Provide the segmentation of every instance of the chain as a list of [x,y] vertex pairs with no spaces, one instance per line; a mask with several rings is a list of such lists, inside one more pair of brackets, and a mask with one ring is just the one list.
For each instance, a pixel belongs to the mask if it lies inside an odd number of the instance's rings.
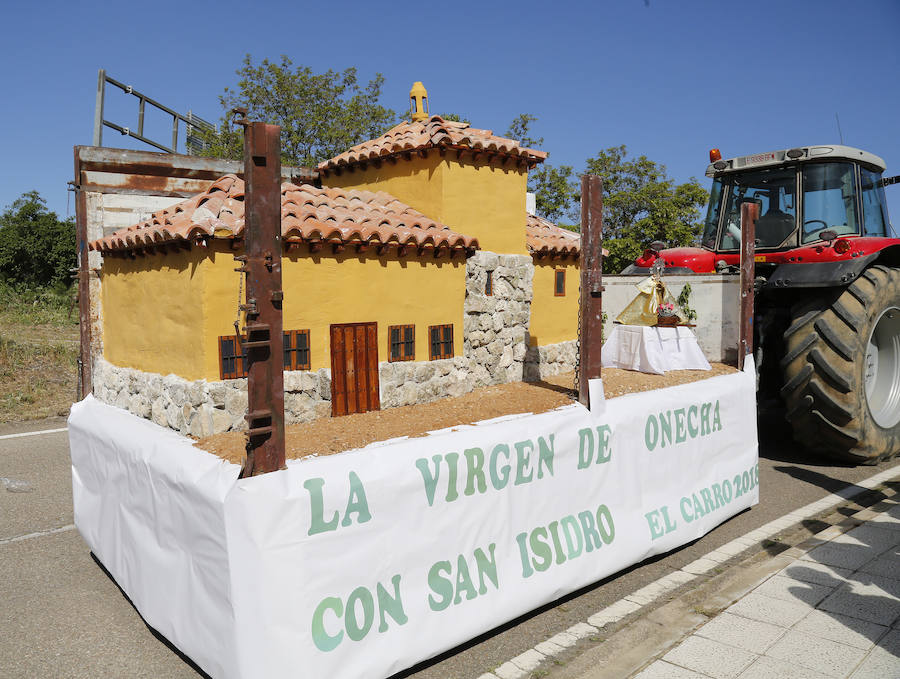
[[[578,289],[579,299],[579,308],[575,349],[574,389],[577,395],[579,389],[580,381],[580,344],[582,332],[582,319],[583,311],[580,306],[584,303],[581,292],[582,280],[581,265],[579,268],[579,285]],[[584,264],[584,258],[582,258],[582,267]]]
[[241,310],[243,291],[243,286],[245,275],[242,271],[239,274],[239,289],[237,298],[236,319],[234,325],[239,342],[240,340]]

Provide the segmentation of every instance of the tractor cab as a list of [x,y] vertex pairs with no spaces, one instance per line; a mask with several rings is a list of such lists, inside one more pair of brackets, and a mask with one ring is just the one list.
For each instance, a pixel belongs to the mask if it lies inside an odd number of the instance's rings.
[[738,251],[740,247],[740,212],[742,203],[751,202],[759,206],[759,216],[756,227],[756,249],[761,250],[784,250],[823,241],[831,241],[837,236],[869,236],[884,237],[893,235],[887,213],[881,174],[885,168],[884,162],[872,154],[845,146],[815,146],[767,153],[711,162],[706,174],[713,178],[708,212],[701,241],[702,247],[718,252]]
[[739,264],[741,237],[741,204],[754,202],[758,207],[755,240],[757,262],[782,263],[835,261],[844,257],[862,256],[883,247],[888,243],[869,239],[894,239],[894,234],[889,220],[884,191],[883,172],[885,168],[884,160],[872,154],[846,145],[801,147],[723,160],[716,149],[710,152],[710,164],[705,172],[713,181],[699,248],[687,247],[667,250],[658,242],[622,273],[644,273],[660,256],[671,273],[709,273]]

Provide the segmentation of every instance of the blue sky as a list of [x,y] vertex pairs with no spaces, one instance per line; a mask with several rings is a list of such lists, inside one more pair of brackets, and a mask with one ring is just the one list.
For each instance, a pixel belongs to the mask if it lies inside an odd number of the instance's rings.
[[[180,2],[8,2],[0,26],[3,104],[0,108],[4,157],[0,174],[0,209],[31,188],[39,191],[58,215],[74,214],[74,204],[65,187],[73,177],[72,146],[91,143],[98,68],[174,109],[218,121],[222,112],[217,97],[236,82],[235,72],[247,52],[257,61],[285,54],[318,72],[356,66],[364,82],[380,71],[386,77],[383,104],[405,111],[412,82],[421,79],[428,89],[432,112],[457,112],[477,126],[502,133],[519,112],[536,115],[533,136],[543,136],[550,163],[581,166],[600,149],[621,144],[666,166],[677,181],[703,177],[710,147],[719,147],[726,157],[800,145],[838,142],[837,113],[845,143],[874,152],[886,160],[888,175],[900,174],[900,40],[900,1],[888,0],[854,3],[828,0],[741,2],[635,0],[568,2],[389,3],[385,2]],[[111,90],[108,117],[136,128],[137,103]],[[895,226],[900,228],[900,185],[886,189]],[[103,144],[137,149],[142,146],[107,128]]]

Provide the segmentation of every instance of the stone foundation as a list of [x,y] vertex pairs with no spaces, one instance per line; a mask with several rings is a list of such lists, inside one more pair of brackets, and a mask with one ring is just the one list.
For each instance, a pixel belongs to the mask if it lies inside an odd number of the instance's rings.
[[577,355],[577,343],[574,339],[555,344],[537,347],[529,347],[526,355],[524,369],[524,381],[538,381],[550,376],[574,371]]
[[[166,376],[115,366],[99,357],[94,364],[94,396],[100,400],[185,434],[200,437],[228,431],[246,429],[245,415],[247,411],[247,379],[215,381],[189,381],[172,374]],[[290,371],[284,373],[285,393],[285,420],[289,425],[331,415],[331,392],[330,371],[322,369],[316,372]]]
[[382,408],[396,407],[429,402],[448,396],[460,396],[472,390],[474,384],[469,367],[469,360],[463,357],[426,362],[382,362],[379,366],[379,376]]

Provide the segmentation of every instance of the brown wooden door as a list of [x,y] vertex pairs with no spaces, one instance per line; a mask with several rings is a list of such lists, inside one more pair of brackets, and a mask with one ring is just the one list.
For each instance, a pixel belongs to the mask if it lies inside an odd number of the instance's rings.
[[373,323],[331,324],[332,415],[337,416],[380,409],[377,346],[377,324]]

